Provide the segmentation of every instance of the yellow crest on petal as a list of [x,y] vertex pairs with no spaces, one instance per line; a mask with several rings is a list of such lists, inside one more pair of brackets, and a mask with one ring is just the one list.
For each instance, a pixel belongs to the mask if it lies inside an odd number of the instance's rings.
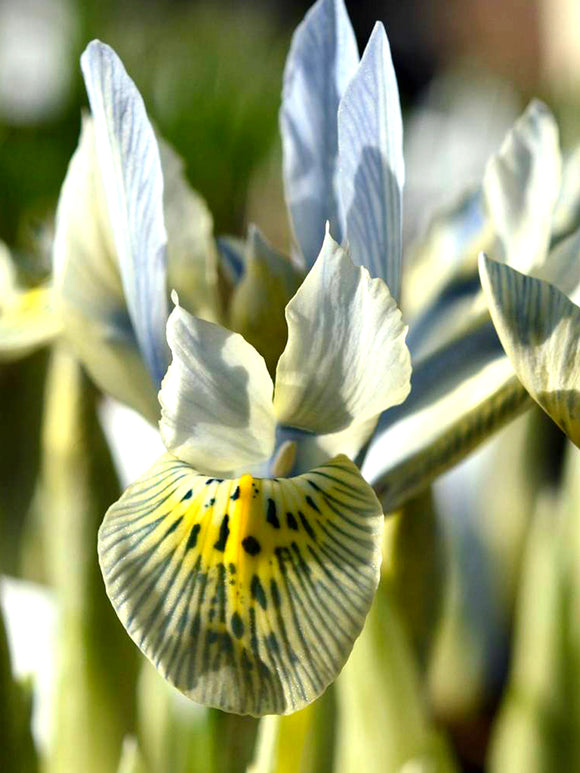
[[283,479],[259,479],[247,474],[235,479],[207,478],[167,453],[109,509],[99,534],[99,554],[107,591],[119,616],[132,638],[167,679],[190,698],[230,712],[255,715],[295,712],[319,696],[340,671],[364,622],[378,583],[383,516],[380,504],[354,464],[343,455],[304,475]]

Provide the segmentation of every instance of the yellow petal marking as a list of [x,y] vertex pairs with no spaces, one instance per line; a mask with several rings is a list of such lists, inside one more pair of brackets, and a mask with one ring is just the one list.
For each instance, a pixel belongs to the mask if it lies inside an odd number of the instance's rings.
[[42,286],[26,290],[18,290],[9,296],[0,309],[0,359],[4,360],[26,355],[38,347],[51,342],[61,330],[60,321],[53,307],[53,292],[51,286]]
[[194,700],[232,712],[256,715],[294,712],[318,697],[341,670],[362,627],[378,582],[383,515],[379,502],[352,462],[344,455],[302,476],[284,479],[259,479],[247,474],[232,480],[208,478],[167,453],[109,509],[99,533],[99,554],[107,591],[119,616],[132,638],[170,683]]

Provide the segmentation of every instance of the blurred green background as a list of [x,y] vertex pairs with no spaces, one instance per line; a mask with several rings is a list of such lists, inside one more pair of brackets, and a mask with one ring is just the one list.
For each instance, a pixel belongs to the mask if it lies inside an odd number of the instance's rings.
[[[203,0],[0,0],[0,237],[13,251],[23,280],[34,283],[49,272],[52,223],[59,190],[78,139],[81,112],[88,104],[79,69],[79,56],[89,40],[98,37],[114,47],[141,91],[153,123],[185,160],[189,181],[205,198],[214,217],[215,233],[242,236],[249,222],[256,222],[277,247],[288,250],[291,242],[283,200],[278,119],[283,68],[292,33],[311,3],[286,0]],[[405,196],[405,236],[407,244],[423,230],[431,213],[459,190],[481,178],[485,162],[530,97],[542,96],[557,113],[565,148],[580,141],[580,3],[576,0],[390,0],[384,3],[346,2],[362,49],[376,19],[384,21],[390,40],[404,108],[407,185]],[[511,654],[509,639],[528,528],[541,484],[553,488],[562,474],[563,437],[537,413],[506,430],[487,450],[485,470],[479,457],[477,484],[445,498],[445,485],[430,517],[444,527],[450,578],[445,601],[446,619],[429,671],[421,661],[421,672],[432,712],[451,735],[463,771],[483,771],[491,725],[506,684]],[[1,572],[59,584],[54,568],[40,543],[42,526],[36,483],[41,457],[39,436],[48,356],[42,351],[20,362],[0,366],[0,418],[4,439],[0,459]],[[239,720],[212,715],[185,719],[163,718],[173,729],[171,755],[177,760],[182,740],[194,747],[192,727],[200,725],[198,743],[209,745],[208,737],[236,738]],[[101,610],[104,593],[86,620],[75,617],[75,598],[66,609],[84,642],[111,610]],[[100,516],[115,495],[102,492],[88,541],[77,549],[91,551]],[[412,525],[413,502],[406,519],[413,534],[397,534],[411,553],[425,531]],[[536,526],[528,564],[533,567],[544,536]],[[149,735],[149,757],[162,756],[160,738]],[[101,582],[81,565],[78,582]],[[112,640],[122,648],[129,642],[121,631],[112,630]],[[141,687],[147,695],[160,695],[158,685]],[[494,498],[489,480],[507,494]],[[142,724],[158,727],[157,719],[145,715]],[[109,475],[114,478],[106,451],[101,452]],[[215,744],[203,754],[226,754]],[[116,685],[104,684],[112,703]],[[90,438],[104,443],[91,423]],[[89,409],[96,399],[86,383]],[[79,642],[70,640],[70,653],[78,653]],[[405,603],[405,583],[397,589]],[[136,707],[120,708],[131,717]],[[553,722],[555,738],[563,725]],[[69,521],[58,527],[68,533]]]

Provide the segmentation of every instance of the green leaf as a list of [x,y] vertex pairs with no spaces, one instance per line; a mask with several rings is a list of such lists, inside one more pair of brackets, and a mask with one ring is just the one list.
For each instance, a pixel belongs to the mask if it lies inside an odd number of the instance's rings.
[[390,596],[387,585],[381,585],[363,631],[344,670],[336,684],[338,703],[338,723],[335,773],[350,773],[355,770],[382,771],[386,773],[393,773],[405,769],[432,770],[438,773],[450,773],[457,769],[445,741],[430,723],[423,700],[417,665],[402,624],[398,608]]
[[48,773],[69,773],[78,769],[90,773],[113,773],[117,769],[123,737],[135,730],[135,689],[137,654],[117,620],[105,594],[96,554],[97,529],[106,506],[118,495],[118,483],[96,414],[97,394],[77,363],[65,350],[56,349],[53,353],[47,382],[40,501],[48,563],[59,606],[59,621],[57,633],[58,657],[53,713],[54,727],[47,763]]

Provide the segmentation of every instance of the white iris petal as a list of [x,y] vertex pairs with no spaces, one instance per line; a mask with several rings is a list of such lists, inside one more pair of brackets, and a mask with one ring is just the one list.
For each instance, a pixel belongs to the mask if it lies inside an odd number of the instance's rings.
[[210,473],[226,473],[268,459],[274,449],[275,419],[272,404],[273,385],[262,356],[238,334],[233,333],[220,326],[199,319],[177,306],[168,318],[167,335],[173,358],[159,394],[162,410],[160,427],[163,440],[168,450],[193,466]]
[[351,426],[371,419],[386,409],[403,401],[410,390],[410,357],[404,341],[406,332],[399,309],[382,280],[372,279],[366,269],[355,266],[347,253],[327,234],[321,252],[314,266],[286,309],[288,328],[288,343],[278,363],[274,404],[278,422],[323,435],[340,432]]
[[159,385],[167,367],[168,354],[164,331],[167,314],[166,282],[167,238],[163,214],[163,180],[158,146],[140,94],[113,50],[98,41],[93,41],[81,56],[81,63],[94,119],[97,151],[128,309],[139,344],[155,384]]

